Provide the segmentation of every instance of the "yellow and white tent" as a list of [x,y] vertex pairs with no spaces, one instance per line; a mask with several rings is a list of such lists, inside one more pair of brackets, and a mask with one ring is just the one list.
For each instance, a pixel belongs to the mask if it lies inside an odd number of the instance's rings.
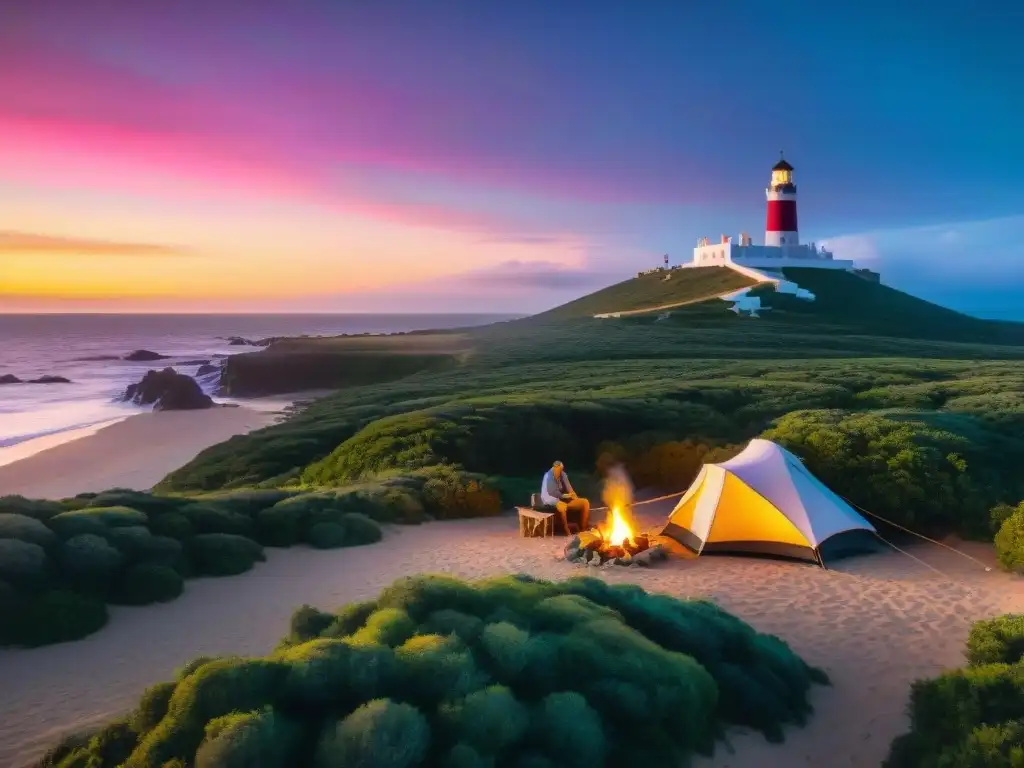
[[747,552],[800,558],[823,564],[823,559],[849,551],[870,550],[876,548],[876,532],[872,525],[807,470],[796,456],[771,441],[754,439],[740,454],[725,462],[705,465],[672,512],[662,533],[698,554],[706,552]]

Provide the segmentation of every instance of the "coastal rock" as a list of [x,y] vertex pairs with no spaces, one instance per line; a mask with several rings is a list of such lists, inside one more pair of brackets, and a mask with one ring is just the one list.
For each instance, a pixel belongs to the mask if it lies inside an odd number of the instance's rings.
[[189,360],[179,361],[174,364],[184,366],[199,366],[209,364],[211,360],[203,358],[205,359],[193,359]]
[[130,385],[121,400],[139,405],[153,405],[155,410],[189,410],[210,408],[214,406],[213,400],[204,393],[196,381],[187,375],[176,372],[173,368],[167,368],[161,371],[149,370],[139,383]]
[[12,374],[6,374],[0,377],[0,385],[5,384],[50,384],[71,383],[71,381],[65,377],[50,375],[45,375],[35,379],[23,380]]
[[227,341],[230,346],[255,346],[259,343],[254,340],[250,340],[246,338],[237,336],[230,336],[228,337],[223,337],[223,340]]
[[201,364],[195,375],[198,377],[205,376],[211,374],[220,372],[220,367],[207,362],[208,363]]
[[166,359],[170,356],[160,354],[152,351],[142,349],[144,350],[136,350],[127,355],[123,358],[125,361],[138,362],[145,362]]

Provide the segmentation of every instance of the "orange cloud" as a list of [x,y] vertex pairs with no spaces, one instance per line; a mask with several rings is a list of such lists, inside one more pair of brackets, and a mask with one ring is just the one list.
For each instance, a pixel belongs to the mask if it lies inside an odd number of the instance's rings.
[[156,256],[162,255],[171,256],[185,255],[191,252],[186,248],[169,244],[137,243],[76,237],[67,237],[16,231],[0,231],[0,253],[27,253],[40,254],[44,253],[57,254],[119,256],[123,255]]

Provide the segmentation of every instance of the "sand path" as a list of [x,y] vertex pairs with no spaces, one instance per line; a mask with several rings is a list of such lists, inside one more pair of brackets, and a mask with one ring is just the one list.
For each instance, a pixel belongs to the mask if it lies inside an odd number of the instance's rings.
[[[20,494],[32,498],[60,499],[86,492],[97,492],[112,488],[149,489],[173,470],[184,465],[207,447],[273,423],[281,417],[278,412],[244,407],[223,407],[203,410],[152,412],[140,413],[100,429],[93,434],[55,446],[0,467],[0,495]],[[288,401],[273,401],[279,412]]]
[[963,663],[962,648],[971,621],[1003,612],[1024,610],[1024,580],[985,571],[938,548],[915,548],[912,552],[962,581],[950,584],[903,555],[892,553],[858,558],[827,572],[810,565],[744,558],[708,557],[698,560],[673,560],[654,569],[587,569],[554,560],[562,540],[517,539],[514,518],[441,523],[391,530],[382,545],[338,551],[270,550],[267,562],[241,577],[190,581],[182,598],[170,604],[140,608],[115,608],[110,626],[81,642],[38,649],[0,650],[0,766],[19,766],[36,757],[61,732],[114,716],[132,706],[145,686],[169,678],[179,665],[200,654],[265,654],[286,631],[289,615],[302,602],[328,608],[371,596],[399,576],[421,572],[444,572],[468,578],[519,571],[554,580],[586,572],[613,582],[635,582],[650,590],[681,596],[708,596],[761,630],[780,635],[809,662],[827,669],[835,686],[814,691],[816,714],[805,729],[790,729],[783,745],[769,745],[759,736],[738,732],[731,739],[734,755],[722,746],[714,759],[698,763],[731,768],[787,766],[879,766],[891,739],[907,727],[903,710],[911,680]]

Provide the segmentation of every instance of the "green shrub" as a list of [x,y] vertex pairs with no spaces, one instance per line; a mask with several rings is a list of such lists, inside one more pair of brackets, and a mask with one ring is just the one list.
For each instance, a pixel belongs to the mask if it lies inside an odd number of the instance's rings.
[[34,518],[14,513],[0,513],[0,539],[14,539],[38,545],[47,548],[55,542],[55,535],[45,524]]
[[353,512],[337,516],[337,520],[317,522],[311,525],[306,534],[306,542],[315,548],[326,549],[370,544],[381,540],[383,534],[379,525],[373,520],[362,514]]
[[44,522],[66,510],[61,502],[37,499],[28,499],[22,496],[14,495],[0,496],[0,513],[23,515]]
[[224,659],[207,662],[179,682],[169,702],[168,713],[153,730],[141,735],[140,744],[126,763],[126,768],[145,768],[159,766],[172,759],[182,759],[192,764],[205,736],[205,728],[210,721],[233,713],[260,710],[270,705],[278,695],[286,670],[281,663],[254,659]]
[[127,605],[142,605],[173,600],[181,594],[184,588],[184,582],[180,573],[169,566],[150,563],[141,563],[129,567],[124,573],[117,588],[111,596],[113,601]]
[[785,415],[761,436],[781,443],[804,460],[809,470],[836,492],[875,514],[916,531],[938,533],[956,532],[968,537],[990,537],[990,500],[987,488],[995,479],[985,475],[992,471],[980,460],[977,469],[966,457],[975,450],[970,440],[946,430],[936,428],[921,420],[886,414],[854,413],[839,411],[799,411]]
[[995,537],[995,548],[998,561],[1002,567],[1012,572],[1024,574],[1024,502],[1022,502],[1011,515],[1003,521]]
[[154,729],[167,714],[170,702],[178,683],[174,682],[161,682],[146,689],[143,693],[138,707],[130,714],[128,722],[133,730],[139,734],[144,734]]
[[109,530],[105,538],[127,559],[136,559],[139,552],[143,551],[147,543],[152,537],[150,530],[144,526],[126,526]]
[[970,630],[967,643],[967,656],[969,664],[975,666],[996,663],[1012,664],[1024,661],[1024,613],[1014,615],[1005,615],[975,623]]
[[383,535],[380,525],[365,515],[358,513],[350,513],[343,518],[345,546],[358,546],[375,543],[381,540]]
[[126,507],[89,507],[63,512],[51,518],[47,524],[62,538],[69,538],[81,534],[106,535],[109,530],[116,527],[131,526],[147,526],[148,519],[145,513]]
[[120,552],[108,543],[106,539],[92,534],[78,534],[61,544],[58,554],[58,561],[63,572],[73,579],[83,581],[91,586],[105,583],[115,574],[122,564],[124,559]]
[[0,644],[12,643],[16,641],[16,629],[21,619],[21,614],[27,602],[27,597],[19,592],[11,585],[5,581],[0,580]]
[[361,706],[334,725],[326,728],[318,745],[314,763],[319,768],[346,765],[379,765],[394,768],[411,768],[422,763],[430,745],[430,727],[423,714],[408,704],[385,699],[376,699]]
[[257,540],[265,546],[284,547],[292,547],[301,540],[301,532],[303,528],[304,517],[294,505],[282,503],[262,510],[257,513],[255,523]]
[[101,729],[91,737],[86,748],[92,759],[99,758],[100,765],[119,765],[129,758],[138,741],[138,735],[129,725],[127,721],[116,721]]
[[189,543],[189,553],[194,564],[197,575],[214,576],[234,575],[250,570],[256,562],[265,560],[263,549],[257,542],[242,536],[224,533],[209,533],[195,536]]
[[194,503],[182,507],[180,511],[190,522],[198,534],[233,534],[243,536],[251,536],[253,532],[253,524],[251,519],[245,515],[219,506],[212,503]]
[[244,490],[223,492],[214,494],[209,494],[199,497],[200,502],[209,503],[231,512],[244,515],[250,518],[254,517],[261,511],[271,507],[294,494],[294,492],[276,489],[267,489],[265,490]]
[[[124,765],[128,768],[158,768],[175,759],[186,765],[251,765],[264,753],[269,765],[508,766],[601,766],[610,755],[640,756],[641,764],[682,764],[697,750],[708,752],[726,724],[755,724],[769,737],[785,723],[801,723],[810,709],[806,698],[813,681],[822,677],[780,643],[707,603],[650,595],[637,587],[613,587],[595,579],[577,578],[553,584],[519,575],[467,583],[443,575],[402,578],[383,591],[378,600],[346,606],[333,616],[305,606],[295,613],[288,638],[266,659],[197,660],[176,682],[149,689],[128,721],[140,741]],[[730,707],[720,707],[719,684],[734,693]],[[767,711],[752,721],[746,711],[766,707]],[[94,768],[108,768],[108,763],[97,759]],[[701,655],[700,664],[684,648]]]
[[912,687],[908,709],[911,725],[910,731],[894,740],[885,764],[886,768],[915,768],[926,764],[947,768],[1020,765],[1024,755],[1020,740],[1024,718],[1024,629],[1021,616],[1010,615],[976,623],[971,630],[967,644],[968,667],[947,672],[933,679],[916,681]]
[[191,538],[195,533],[195,527],[185,515],[179,512],[167,512],[153,517],[150,523],[150,530],[154,534],[171,538],[180,541],[185,541]]
[[145,492],[126,489],[111,489],[97,494],[87,501],[86,507],[126,507],[140,511],[152,518],[167,513],[173,512],[188,503],[188,499],[155,495]]
[[0,539],[0,578],[7,581],[15,586],[30,587],[39,585],[46,579],[49,568],[49,563],[45,550],[40,545],[15,539]]
[[427,513],[438,519],[451,519],[495,516],[501,513],[501,497],[497,490],[486,487],[482,479],[449,469],[438,468],[423,486],[424,507]]
[[347,534],[345,525],[341,523],[325,522],[319,522],[310,527],[307,533],[307,543],[318,549],[329,549],[347,546]]
[[290,757],[295,748],[299,730],[271,708],[266,708],[258,712],[232,713],[212,720],[206,725],[205,738],[196,753],[195,768],[247,768],[258,765],[262,768],[291,768],[294,764]]
[[47,524],[61,539],[67,539],[78,535],[87,534],[104,536],[110,531],[101,518],[89,514],[86,509],[72,510],[63,512],[49,519]]
[[38,764],[37,768],[60,768],[65,765],[64,761],[76,752],[87,756],[86,748],[92,736],[92,731],[74,732],[65,735],[52,747],[46,751]]
[[14,632],[14,642],[31,647],[81,639],[97,631],[106,624],[108,617],[106,605],[98,598],[64,590],[56,590],[44,593],[30,602],[25,609]]

